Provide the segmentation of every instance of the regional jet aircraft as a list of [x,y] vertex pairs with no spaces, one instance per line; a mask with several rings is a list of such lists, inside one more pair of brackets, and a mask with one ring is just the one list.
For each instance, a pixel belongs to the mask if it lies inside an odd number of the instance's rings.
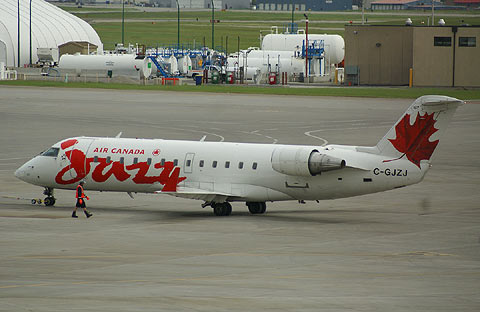
[[292,200],[303,201],[341,198],[394,189],[421,182],[430,167],[430,160],[442,134],[445,130],[456,109],[463,101],[445,96],[428,95],[418,98],[379,142],[372,147],[336,145],[316,146],[235,143],[217,142],[93,137],[78,137],[62,140],[21,166],[15,173],[16,178],[45,188],[45,205],[50,206],[55,204],[54,189],[74,189],[80,180],[86,180],[86,190],[126,192],[131,196],[132,192],[165,194],[204,201],[202,207],[211,206],[216,216],[231,215],[232,209],[231,202],[245,202],[251,214],[263,214],[266,210],[266,202]]

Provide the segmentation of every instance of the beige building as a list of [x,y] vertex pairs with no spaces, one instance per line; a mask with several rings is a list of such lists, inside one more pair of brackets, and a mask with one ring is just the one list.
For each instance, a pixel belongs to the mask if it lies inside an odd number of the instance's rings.
[[435,27],[417,26],[382,26],[360,25],[347,25],[345,29],[345,64],[346,82],[350,84],[371,85],[408,85],[410,77],[409,72],[411,67],[413,71],[413,86],[451,86],[480,87],[480,41],[480,27],[464,26],[441,26]]
[[71,41],[64,44],[58,46],[59,50],[59,54],[60,56],[66,54],[74,54],[78,53],[83,54],[89,54],[95,52],[97,52],[97,46],[88,42],[80,41]]

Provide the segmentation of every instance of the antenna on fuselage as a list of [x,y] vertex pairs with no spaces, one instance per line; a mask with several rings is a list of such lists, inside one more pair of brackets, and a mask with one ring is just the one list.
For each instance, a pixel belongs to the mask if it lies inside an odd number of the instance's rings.
[[114,137],[116,138],[120,138],[122,134],[122,132],[120,132]]

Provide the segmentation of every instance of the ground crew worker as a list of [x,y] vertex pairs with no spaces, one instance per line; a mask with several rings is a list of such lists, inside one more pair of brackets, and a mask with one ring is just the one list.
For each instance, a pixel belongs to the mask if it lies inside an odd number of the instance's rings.
[[89,197],[85,195],[84,191],[83,186],[86,182],[82,180],[79,184],[76,189],[76,196],[77,200],[76,205],[72,214],[73,219],[74,218],[79,218],[76,214],[77,207],[78,208],[83,208],[85,214],[87,218],[91,217],[92,215],[91,213],[87,211],[86,207],[85,200],[89,200]]

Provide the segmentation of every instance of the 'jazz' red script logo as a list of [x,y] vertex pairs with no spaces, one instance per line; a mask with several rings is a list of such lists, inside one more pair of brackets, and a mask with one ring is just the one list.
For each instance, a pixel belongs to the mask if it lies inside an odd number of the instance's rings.
[[[429,139],[438,129],[434,128],[435,121],[433,117],[434,113],[428,114],[421,116],[418,112],[415,121],[413,125],[410,124],[410,114],[406,114],[395,127],[396,133],[396,139],[388,139],[399,152],[404,154],[396,159],[399,159],[405,156],[413,163],[420,168],[420,160],[429,160],[440,140],[430,142]],[[391,159],[383,162],[393,161]]]
[[[117,180],[122,182],[127,180],[132,176],[131,171],[138,170],[132,179],[135,184],[147,184],[160,183],[163,187],[162,192],[175,192],[178,184],[187,177],[179,177],[180,168],[174,166],[173,162],[165,162],[162,166],[161,162],[154,164],[154,168],[159,169],[163,169],[158,176],[146,176],[150,165],[146,162],[140,162],[126,166],[118,161],[111,161],[107,164],[107,159],[102,157],[98,157],[96,164],[91,175],[93,181],[101,183],[107,181],[112,175]],[[65,150],[65,156],[69,159],[70,163],[59,171],[55,178],[56,183],[64,185],[75,183],[86,177],[90,172],[92,168],[93,157],[87,158],[81,150],[77,149]],[[61,148],[64,150],[73,146],[79,142],[74,139],[61,142]],[[65,174],[71,170],[71,180]]]

